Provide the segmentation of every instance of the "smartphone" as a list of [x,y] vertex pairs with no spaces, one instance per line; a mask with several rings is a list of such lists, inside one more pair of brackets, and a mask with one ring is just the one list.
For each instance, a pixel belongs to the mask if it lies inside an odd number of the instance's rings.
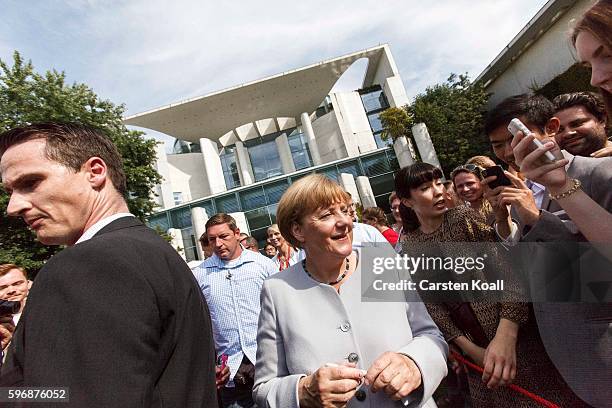
[[511,180],[506,176],[502,167],[498,165],[481,170],[481,175],[483,179],[487,177],[494,176],[498,177],[496,179],[488,183],[489,188],[493,189],[502,186],[512,186]]
[[226,354],[222,354],[217,357],[216,365],[218,366],[223,370],[227,364],[228,357]]
[[[509,124],[508,129],[514,137],[520,130],[525,136],[533,134],[518,118],[513,118]],[[557,160],[553,154],[549,151],[546,151],[544,155],[551,163]],[[543,143],[534,137],[532,143],[535,149],[543,147]]]

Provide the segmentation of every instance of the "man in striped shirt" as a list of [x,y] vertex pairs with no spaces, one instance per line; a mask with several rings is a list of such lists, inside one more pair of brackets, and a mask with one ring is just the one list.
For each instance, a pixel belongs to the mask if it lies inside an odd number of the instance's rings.
[[257,326],[260,308],[260,293],[264,279],[279,270],[271,260],[260,254],[244,249],[240,243],[240,231],[232,217],[226,214],[220,213],[210,218],[206,224],[206,234],[214,254],[194,270],[194,274],[199,284],[210,310],[217,356],[226,355],[231,377],[226,385],[221,390],[221,399],[224,407],[238,408],[255,406],[251,394],[254,381],[254,365],[256,354],[256,346]]

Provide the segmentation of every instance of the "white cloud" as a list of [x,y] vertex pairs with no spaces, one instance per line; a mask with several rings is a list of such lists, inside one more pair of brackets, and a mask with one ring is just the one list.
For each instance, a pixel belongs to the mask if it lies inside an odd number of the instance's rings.
[[[0,27],[0,58],[5,59],[15,49],[19,49],[40,70],[52,67],[66,71],[69,79],[87,83],[99,94],[118,103],[125,102],[131,114],[285,71],[382,43],[389,43],[410,97],[424,90],[426,86],[444,81],[451,72],[468,72],[474,79],[547,0],[508,0],[492,1],[444,0],[433,2],[389,0],[383,2],[370,0],[289,2],[285,1],[219,2],[196,0],[173,2],[158,0],[72,0],[53,4],[40,0],[29,5],[29,13],[25,13],[20,2],[13,2],[3,10],[5,24]],[[339,86],[349,86],[361,80],[362,68],[351,71]]]

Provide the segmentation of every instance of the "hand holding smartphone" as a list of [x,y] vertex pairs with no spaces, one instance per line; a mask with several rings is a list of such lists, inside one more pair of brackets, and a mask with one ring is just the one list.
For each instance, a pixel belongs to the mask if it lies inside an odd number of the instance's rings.
[[498,165],[481,170],[481,175],[482,179],[492,176],[496,176],[496,179],[486,184],[491,188],[489,189],[494,189],[500,186],[511,186],[513,185],[510,179],[506,176],[502,167]]
[[[518,131],[520,131],[526,136],[533,134],[517,117],[511,120],[508,126],[508,129],[513,136],[517,135]],[[549,151],[546,151],[544,155],[551,164],[557,160],[553,154]],[[541,141],[534,137],[532,144],[535,149],[544,147]]]

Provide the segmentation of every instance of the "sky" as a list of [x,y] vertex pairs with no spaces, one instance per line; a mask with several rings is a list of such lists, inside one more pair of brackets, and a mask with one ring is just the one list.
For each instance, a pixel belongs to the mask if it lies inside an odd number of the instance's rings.
[[[131,115],[381,44],[389,44],[410,100],[429,86],[445,81],[451,73],[468,73],[474,80],[542,7],[546,0],[452,0],[422,1],[410,0],[294,1],[260,0],[256,1],[150,0],[2,0],[0,7],[3,22],[0,26],[0,59],[11,63],[13,51],[18,50],[25,59],[31,59],[38,73],[52,68],[66,73],[69,82],[86,83],[101,97],[126,106],[126,115]],[[356,64],[337,82],[334,91],[347,91],[359,88],[365,68],[365,61]],[[169,144],[172,139],[156,132],[145,130],[147,134]]]

